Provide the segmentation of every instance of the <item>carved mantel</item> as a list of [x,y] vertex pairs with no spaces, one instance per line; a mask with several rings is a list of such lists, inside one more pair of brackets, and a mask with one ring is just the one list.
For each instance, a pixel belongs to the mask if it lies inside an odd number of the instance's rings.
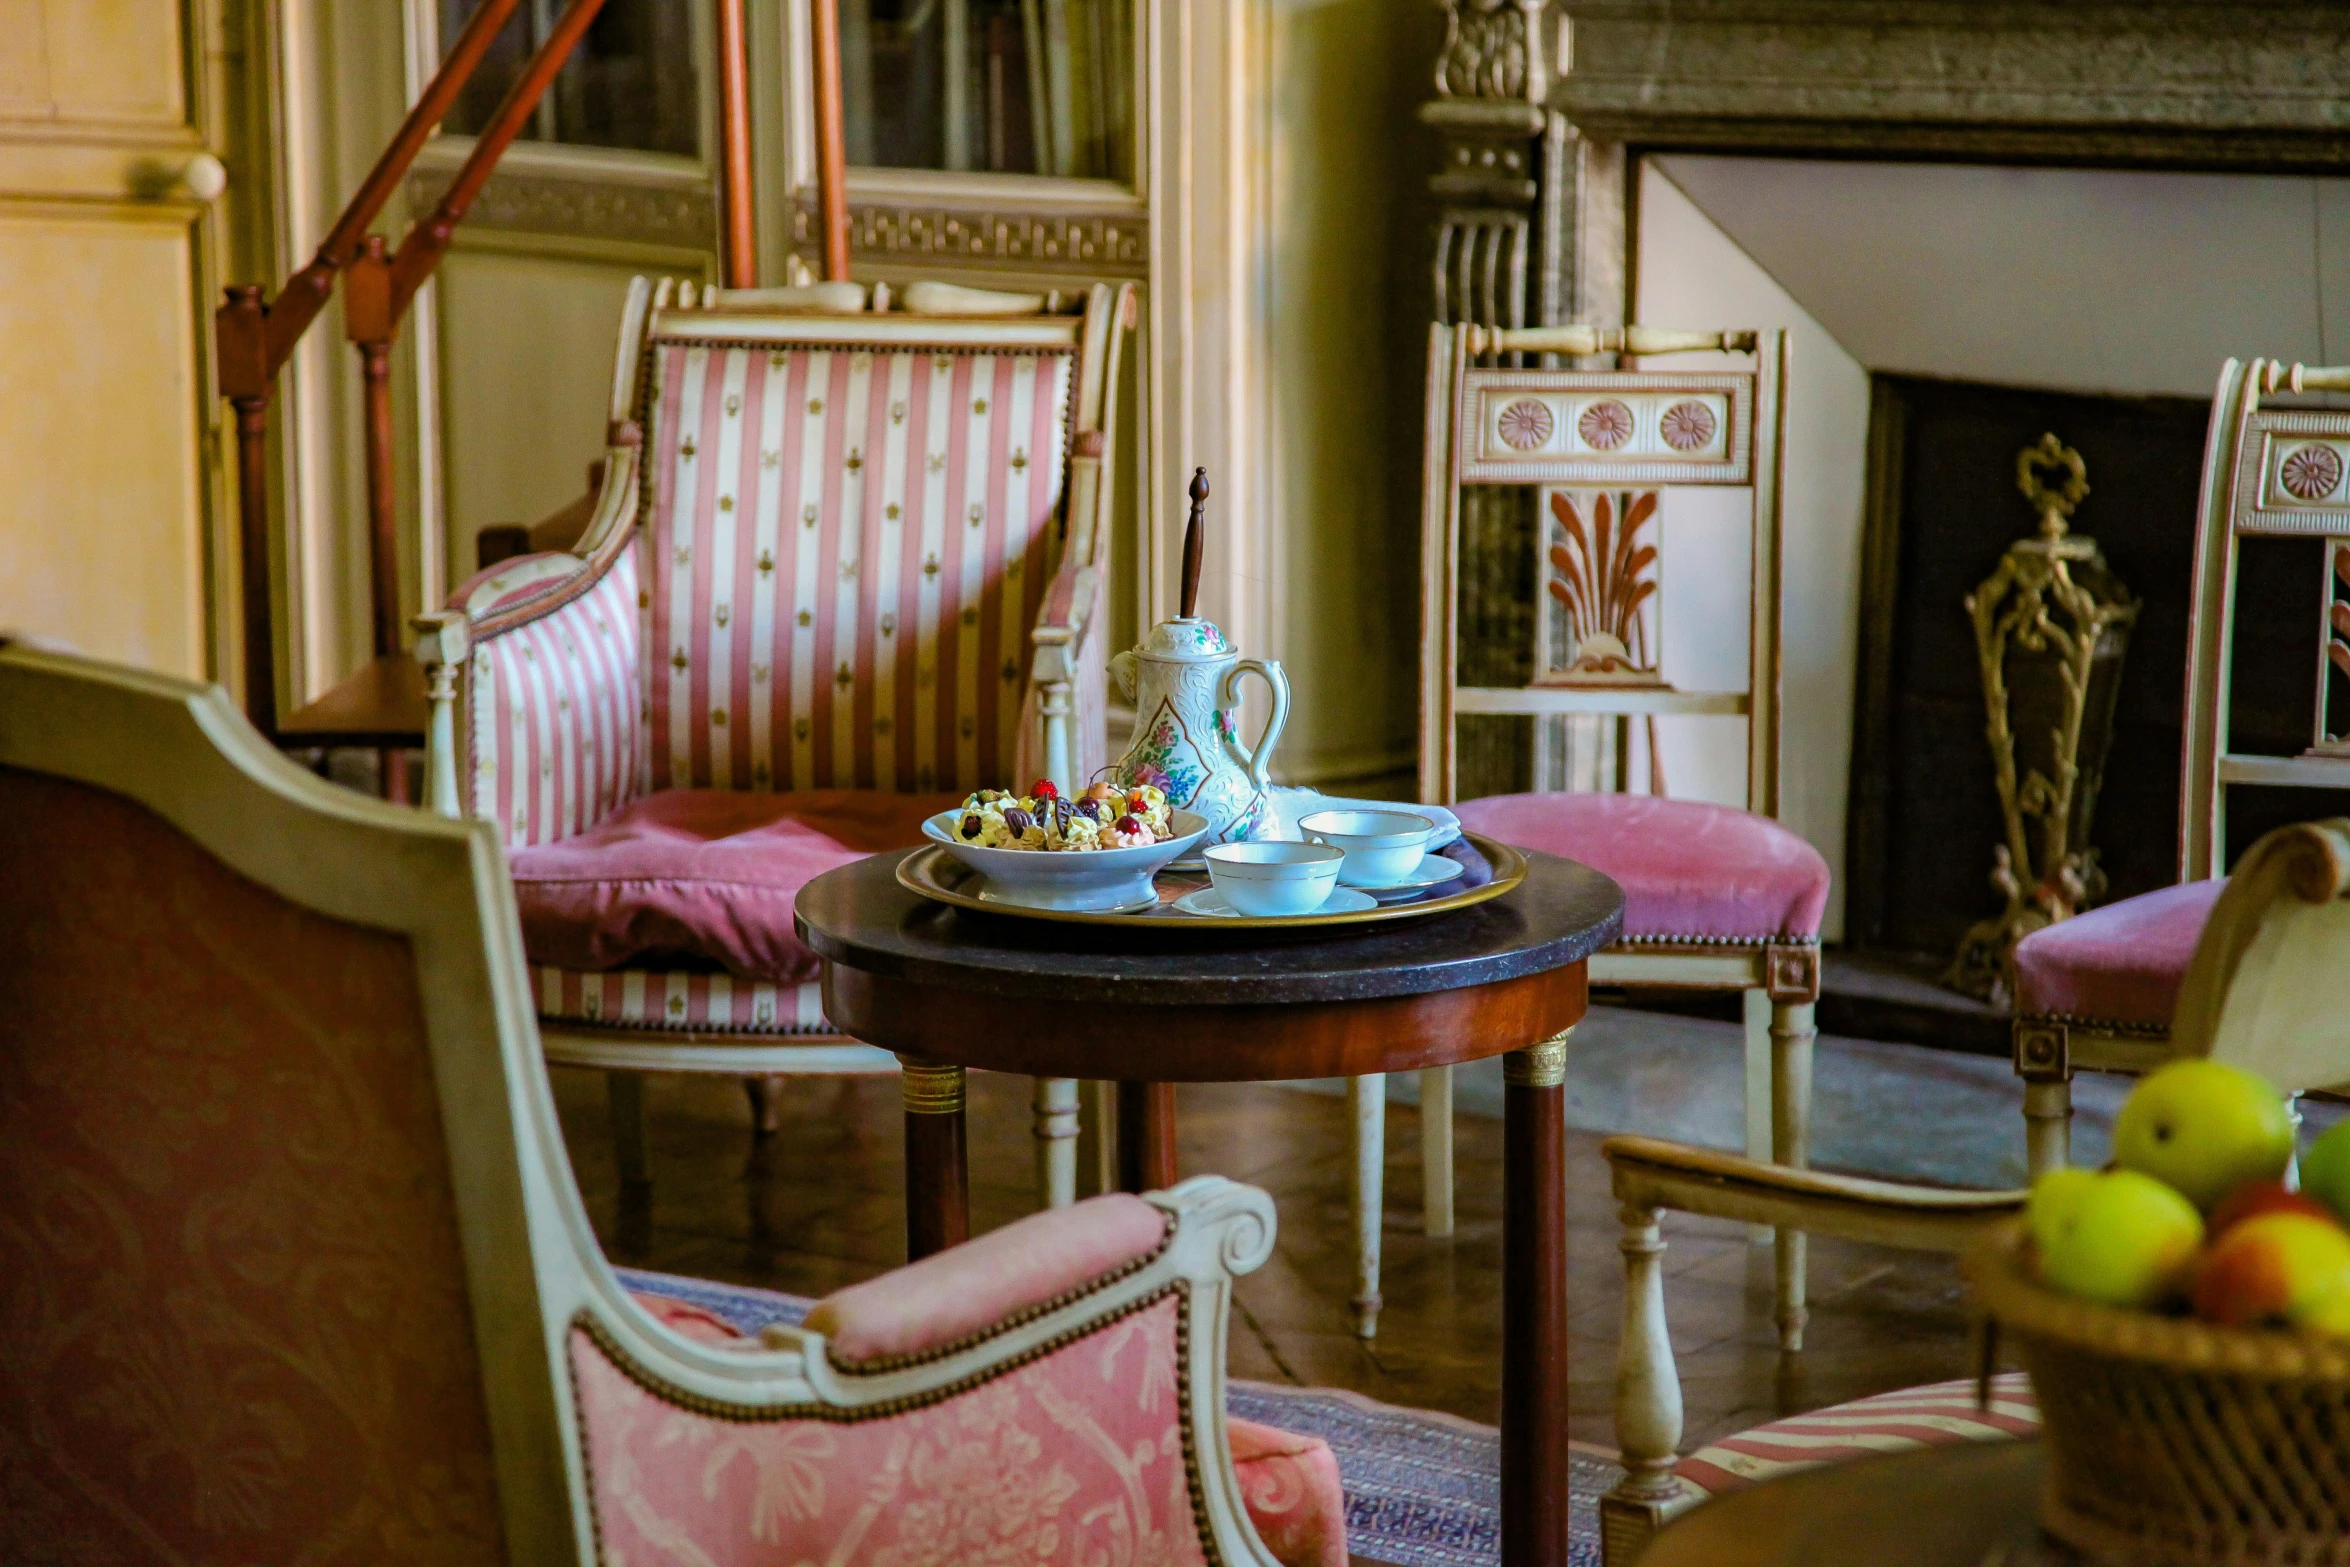
[[[2350,168],[2350,32],[2342,6],[2299,0],[2066,0],[1440,0],[1449,25],[1423,118],[1441,133],[1444,161],[1431,189],[1446,206],[1440,257],[1456,263],[1436,289],[1437,312],[1447,319],[1620,321],[1625,274],[1622,215],[1629,175],[1624,148],[2305,173]],[[1461,287],[1460,255],[1516,212],[1530,243],[1521,290],[1493,300]]]

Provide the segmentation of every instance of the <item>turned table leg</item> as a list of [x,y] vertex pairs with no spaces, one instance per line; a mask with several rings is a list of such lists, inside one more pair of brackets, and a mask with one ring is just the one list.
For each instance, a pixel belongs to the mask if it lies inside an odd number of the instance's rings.
[[963,1068],[900,1054],[904,1114],[908,1261],[916,1260],[965,1241],[969,1235]]
[[1117,1147],[1120,1190],[1136,1193],[1171,1188],[1178,1180],[1176,1148],[1175,1095],[1173,1083],[1118,1082],[1117,1087],[1118,1126]]
[[1501,1555],[1505,1567],[1563,1567],[1568,1558],[1568,1430],[1564,1078],[1566,1034],[1505,1056],[1505,1173],[1502,1414],[1501,1423]]

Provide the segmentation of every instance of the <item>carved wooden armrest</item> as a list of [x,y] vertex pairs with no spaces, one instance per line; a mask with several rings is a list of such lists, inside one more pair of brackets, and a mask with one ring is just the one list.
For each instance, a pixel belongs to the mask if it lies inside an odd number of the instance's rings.
[[1914,1249],[1946,1251],[1964,1250],[1983,1229],[2020,1212],[2028,1194],[2022,1191],[1963,1190],[1905,1184],[1768,1163],[1725,1152],[1637,1136],[1619,1136],[1604,1141],[1601,1151],[1612,1167],[1614,1193],[1627,1211],[1670,1209]]

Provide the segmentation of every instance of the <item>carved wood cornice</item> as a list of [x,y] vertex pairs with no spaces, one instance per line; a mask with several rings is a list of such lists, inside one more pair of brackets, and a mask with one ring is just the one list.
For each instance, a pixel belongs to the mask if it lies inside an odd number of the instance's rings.
[[[961,266],[993,272],[1056,273],[1095,279],[1147,279],[1149,267],[1149,224],[1144,213],[1020,211],[970,204],[851,200],[851,256],[881,263]],[[809,258],[816,253],[816,215],[812,200],[804,197],[792,209],[793,252]]]
[[[573,239],[696,250],[714,250],[717,240],[717,206],[707,181],[636,181],[586,177],[580,174],[500,171],[489,180],[468,217],[467,228],[557,236]],[[412,210],[429,211],[447,182],[447,176],[429,172],[410,176],[408,194]]]
[[1552,6],[1570,32],[1572,68],[1555,82],[1547,100],[1585,134],[1654,146],[2091,163],[2323,168],[2350,164],[2350,123],[2339,110],[2350,84],[2350,35],[2338,6],[2258,0],[2046,4],[2025,0],[1565,0]]

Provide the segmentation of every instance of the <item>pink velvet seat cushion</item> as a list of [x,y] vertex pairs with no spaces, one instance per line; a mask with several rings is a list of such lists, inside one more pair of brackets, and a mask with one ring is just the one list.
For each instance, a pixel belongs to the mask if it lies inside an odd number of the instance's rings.
[[807,1314],[806,1328],[827,1335],[829,1357],[850,1366],[920,1355],[954,1344],[1028,1309],[1039,1306],[1156,1253],[1166,1238],[1165,1212],[1131,1194],[1114,1193],[1087,1199],[1066,1208],[1035,1213],[960,1245],[825,1297]]
[[1620,793],[1559,792],[1490,796],[1454,806],[1465,827],[1513,845],[1574,859],[1616,880],[1625,894],[1625,941],[1805,941],[1816,939],[1830,886],[1830,871],[1820,854],[1802,837],[1768,817],[1718,804]]
[[2181,884],[2099,907],[2029,935],[2015,948],[2019,1015],[2048,1016],[2166,1030],[2171,1022],[2181,983],[2212,908],[2225,884],[2224,878]]
[[821,962],[792,932],[792,909],[798,890],[817,875],[870,854],[919,844],[923,819],[958,803],[960,796],[839,790],[762,793],[683,788],[640,796],[581,834],[513,851],[511,862],[527,951],[534,963],[571,971],[706,966],[779,986],[816,980]]

